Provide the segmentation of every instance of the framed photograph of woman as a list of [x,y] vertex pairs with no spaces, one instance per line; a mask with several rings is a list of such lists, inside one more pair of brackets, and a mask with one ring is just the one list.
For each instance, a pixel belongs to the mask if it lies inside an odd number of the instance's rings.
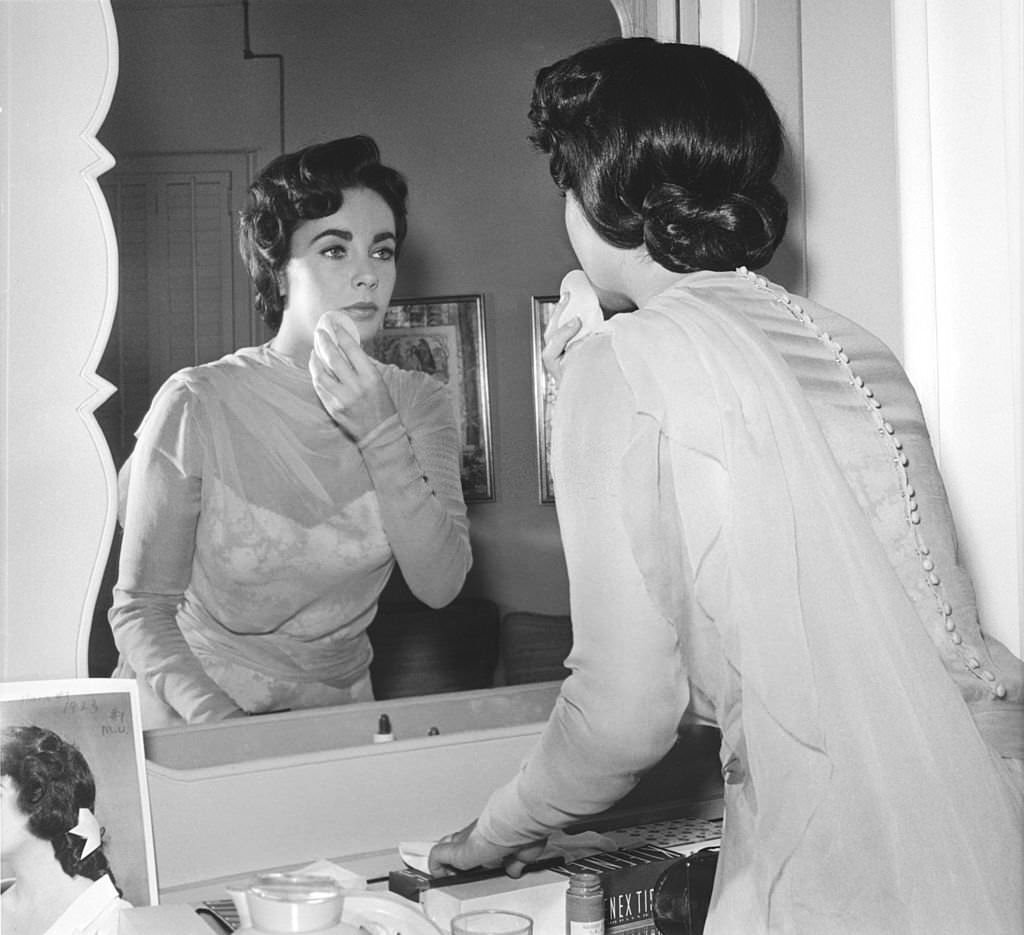
[[[95,803],[84,821],[80,811],[75,829],[68,829],[86,840],[82,854],[101,848],[124,899],[138,908],[158,904],[158,892],[137,683],[131,679],[92,678],[0,683],[0,725],[3,737],[4,776],[30,772],[35,776],[49,764],[58,762],[69,746],[77,749],[86,764],[76,757],[80,769],[91,774],[95,787]],[[27,758],[38,758],[36,766],[15,762]],[[57,783],[65,773],[59,772],[52,781]]]
[[409,370],[419,370],[430,374],[449,387],[462,447],[461,456],[462,487],[466,502],[494,500],[494,483],[483,305],[481,295],[457,295],[441,297],[398,299],[392,300],[371,352],[378,360]]
[[533,296],[532,301],[533,368],[539,496],[540,503],[553,503],[555,498],[550,466],[551,419],[556,392],[555,382],[545,370],[541,358],[544,342],[544,334],[560,296]]

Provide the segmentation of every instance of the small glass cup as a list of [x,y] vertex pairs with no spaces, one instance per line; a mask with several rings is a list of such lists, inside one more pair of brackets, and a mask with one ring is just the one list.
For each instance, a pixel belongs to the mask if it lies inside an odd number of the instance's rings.
[[461,914],[453,918],[451,924],[451,935],[533,935],[533,920],[528,916],[516,912],[501,910],[478,910]]

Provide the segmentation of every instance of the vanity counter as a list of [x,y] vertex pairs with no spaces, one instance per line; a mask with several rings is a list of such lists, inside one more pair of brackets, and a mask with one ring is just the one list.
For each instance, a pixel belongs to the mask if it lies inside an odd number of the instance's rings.
[[[392,854],[397,861],[396,844],[402,840],[433,840],[474,820],[492,791],[514,775],[539,735],[558,694],[559,683],[553,682],[269,715],[202,726],[156,730],[145,733],[146,763],[159,887],[166,894],[183,892],[206,881],[220,881],[272,867],[294,866],[340,854]],[[381,714],[387,714],[396,739],[383,743],[373,743]]]

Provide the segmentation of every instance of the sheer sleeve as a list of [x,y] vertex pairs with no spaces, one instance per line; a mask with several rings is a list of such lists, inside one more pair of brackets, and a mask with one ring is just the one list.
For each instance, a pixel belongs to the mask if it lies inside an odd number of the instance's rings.
[[409,587],[418,598],[433,607],[442,607],[454,599],[461,589],[471,564],[468,518],[461,487],[460,446],[450,401],[443,384],[419,374],[390,369],[385,371],[398,412],[375,429],[361,443],[362,454],[379,500],[382,522],[395,558]]
[[239,712],[238,706],[207,674],[188,645],[176,622],[176,610],[190,581],[201,492],[202,442],[192,394],[181,382],[172,380],[161,389],[140,429],[134,452],[120,474],[123,533],[119,572],[109,621],[121,657],[159,699],[190,723],[217,720]]
[[[571,672],[535,750],[514,780],[492,795],[477,824],[477,832],[496,845],[512,846],[538,839],[578,818],[603,810],[616,802],[671,748],[690,695],[675,625],[655,608],[631,542],[625,517],[630,510],[646,509],[644,493],[659,487],[659,433],[655,423],[638,415],[608,339],[595,336],[572,350],[557,400],[552,457],[557,508],[569,575],[574,641],[567,663]],[[625,464],[643,466],[649,475],[641,477],[623,472]]]

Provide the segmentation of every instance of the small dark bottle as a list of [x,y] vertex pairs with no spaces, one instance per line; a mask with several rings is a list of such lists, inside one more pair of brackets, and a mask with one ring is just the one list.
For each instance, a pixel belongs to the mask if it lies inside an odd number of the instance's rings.
[[395,739],[390,719],[387,713],[382,713],[379,717],[377,730],[372,739],[375,744],[391,742]]
[[571,875],[566,896],[566,935],[605,935],[605,913],[603,889],[600,878],[595,872],[578,872]]

